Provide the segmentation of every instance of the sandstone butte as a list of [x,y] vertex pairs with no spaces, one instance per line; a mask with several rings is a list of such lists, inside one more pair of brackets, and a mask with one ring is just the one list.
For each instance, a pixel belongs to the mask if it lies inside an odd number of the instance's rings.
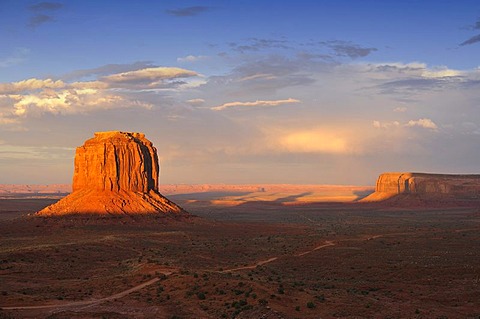
[[407,198],[425,200],[480,200],[480,175],[464,175],[442,174],[414,173],[405,173],[392,172],[381,174],[377,180],[375,192],[361,200],[364,202],[370,202],[387,200],[393,198]]
[[160,194],[158,190],[159,174],[159,163],[156,149],[150,141],[141,133],[112,131],[108,132],[98,132],[81,146],[76,149],[72,193],[66,197],[36,213],[37,216],[45,216],[75,214],[131,214],[186,213],[183,209]]

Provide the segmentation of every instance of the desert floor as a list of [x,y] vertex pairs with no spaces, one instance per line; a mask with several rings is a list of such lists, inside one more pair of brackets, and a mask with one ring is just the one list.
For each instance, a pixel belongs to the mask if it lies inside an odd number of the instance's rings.
[[173,187],[161,191],[197,217],[89,217],[39,218],[26,215],[57,201],[49,196],[13,194],[0,200],[0,318],[444,318],[480,318],[480,205],[450,206],[443,204],[418,207],[355,203],[351,201],[370,193],[372,188],[291,186],[204,187]]

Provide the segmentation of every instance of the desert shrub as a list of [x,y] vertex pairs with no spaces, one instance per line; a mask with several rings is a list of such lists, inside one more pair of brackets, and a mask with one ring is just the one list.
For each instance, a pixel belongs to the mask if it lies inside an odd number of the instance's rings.
[[315,308],[315,306],[314,302],[310,301],[311,302],[307,302],[307,308],[311,309]]

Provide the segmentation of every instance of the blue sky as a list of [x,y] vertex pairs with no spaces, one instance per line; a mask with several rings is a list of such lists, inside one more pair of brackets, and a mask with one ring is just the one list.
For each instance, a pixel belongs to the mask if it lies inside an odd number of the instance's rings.
[[420,171],[454,173],[479,173],[480,115],[480,3],[476,1],[352,1],[30,1],[2,0],[0,8],[0,183],[67,183],[71,181],[75,148],[96,131],[111,130],[142,131],[157,145],[162,167],[161,183],[254,183],[373,184],[377,175],[384,171]]

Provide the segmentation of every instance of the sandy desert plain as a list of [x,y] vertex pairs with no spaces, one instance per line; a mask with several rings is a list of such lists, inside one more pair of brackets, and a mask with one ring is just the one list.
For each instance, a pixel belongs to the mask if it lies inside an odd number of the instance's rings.
[[291,185],[161,185],[160,192],[193,214],[189,216],[165,217],[33,217],[28,215],[58,200],[69,185],[38,188],[4,185],[0,190],[0,318],[362,318],[480,318],[480,205],[476,202],[388,203],[359,203],[355,201],[372,192],[374,187]]

